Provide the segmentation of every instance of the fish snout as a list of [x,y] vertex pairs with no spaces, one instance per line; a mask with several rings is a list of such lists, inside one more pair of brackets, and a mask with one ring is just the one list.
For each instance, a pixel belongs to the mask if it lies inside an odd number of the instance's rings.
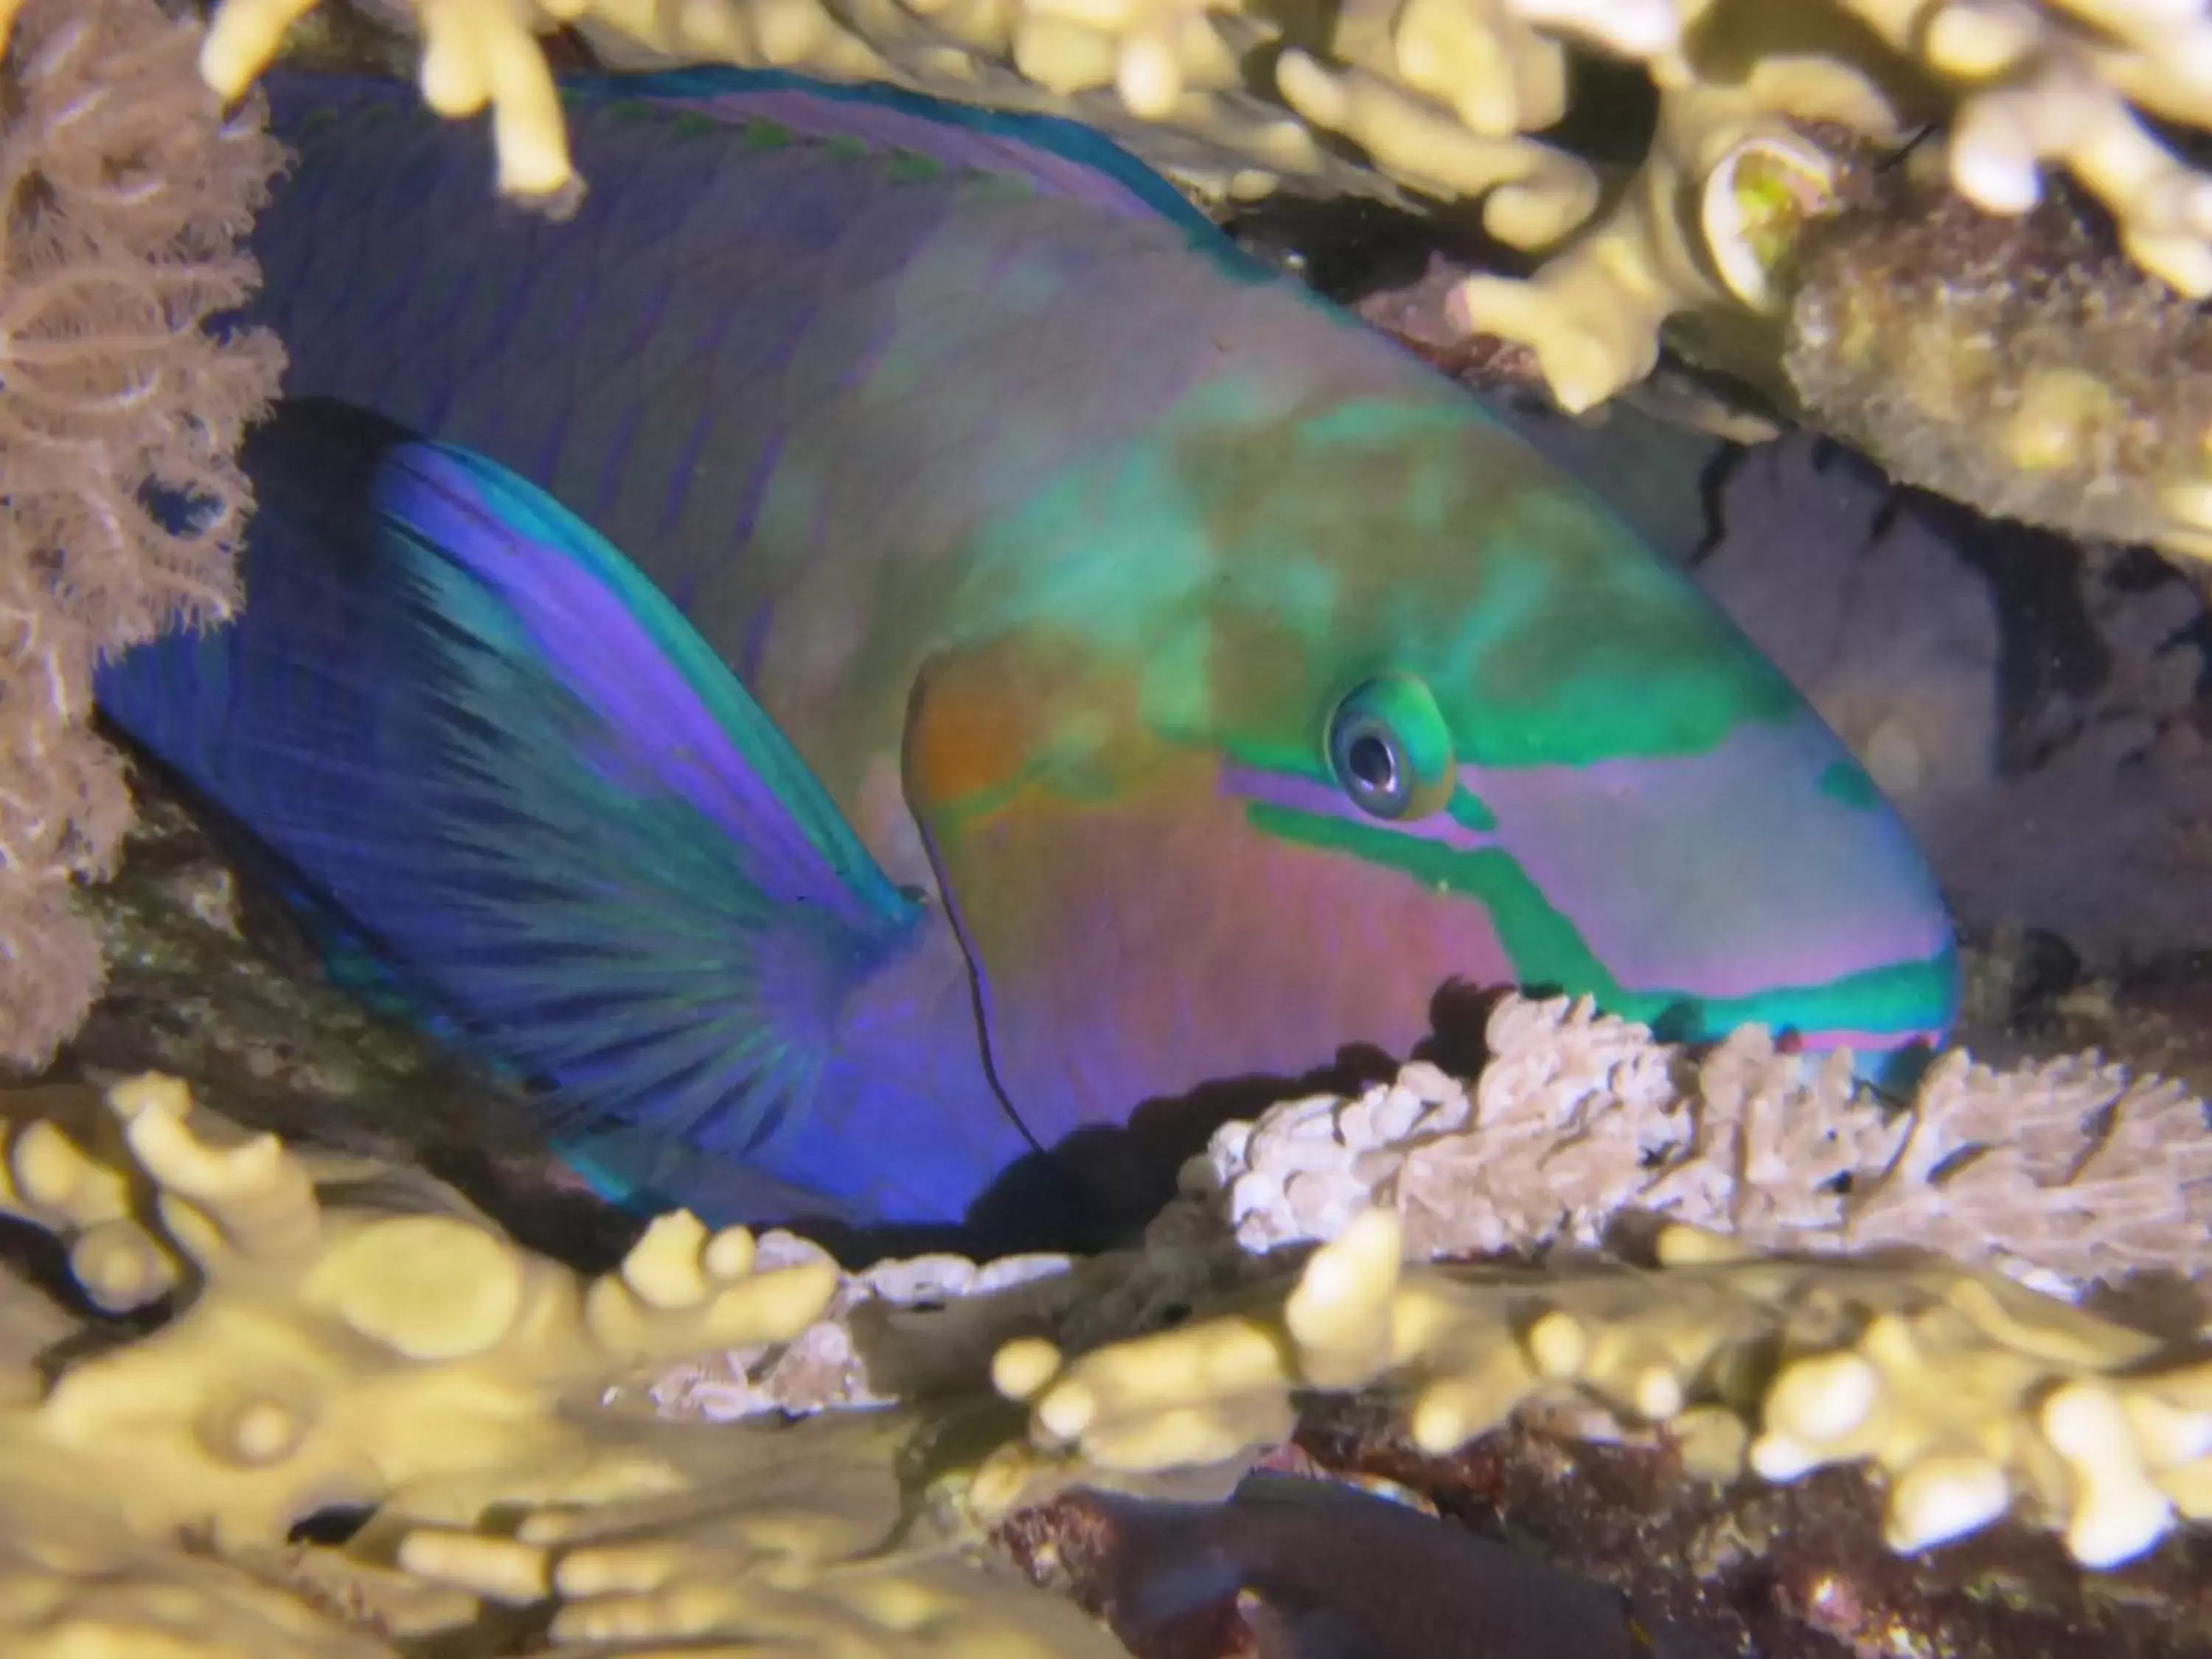
[[1762,1023],[1802,1047],[1886,1054],[1942,1038],[1956,1012],[1958,969],[1953,925],[1932,872],[1903,821],[1838,740],[1809,709],[1787,720],[1740,726],[1707,751],[1492,771],[1475,782],[1497,823],[1496,837],[1528,880],[1530,950],[1516,953],[1524,981],[1571,983],[1577,963],[1603,1005],[1649,1024],[1667,1040],[1712,1040],[1744,1024]]

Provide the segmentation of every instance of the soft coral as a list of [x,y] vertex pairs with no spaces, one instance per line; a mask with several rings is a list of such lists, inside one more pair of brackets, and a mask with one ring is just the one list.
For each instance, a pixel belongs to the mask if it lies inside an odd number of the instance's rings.
[[14,24],[0,85],[0,1057],[35,1065],[72,1030],[97,991],[102,969],[96,942],[68,902],[70,880],[105,871],[131,815],[121,763],[90,727],[94,664],[175,623],[198,624],[225,617],[237,599],[233,556],[251,494],[232,457],[244,427],[274,396],[282,353],[266,334],[207,326],[249,296],[258,275],[240,241],[281,155],[252,107],[227,116],[195,73],[199,25],[172,16],[157,0],[0,0],[0,26]]

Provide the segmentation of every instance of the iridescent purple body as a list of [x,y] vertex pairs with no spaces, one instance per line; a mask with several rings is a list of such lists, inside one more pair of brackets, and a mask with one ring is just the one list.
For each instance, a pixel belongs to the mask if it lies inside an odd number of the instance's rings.
[[280,79],[276,120],[301,158],[256,235],[295,400],[249,457],[264,502],[238,627],[134,655],[102,682],[111,713],[270,843],[488,1052],[558,1087],[567,1143],[608,1188],[740,1212],[828,1208],[860,1220],[957,1220],[1030,1153],[1085,1142],[1214,1080],[1299,1075],[1356,1043],[1405,1052],[1446,981],[1571,990],[1686,1037],[1765,1018],[1821,1043],[1897,1049],[1948,1021],[1955,972],[1949,928],[1923,862],[1860,769],[1784,681],[1684,580],[1508,430],[1400,349],[1244,260],[1136,163],[1066,126],[706,72],[579,87],[568,111],[590,197],[565,224],[487,204],[481,137],[416,113],[403,88]]

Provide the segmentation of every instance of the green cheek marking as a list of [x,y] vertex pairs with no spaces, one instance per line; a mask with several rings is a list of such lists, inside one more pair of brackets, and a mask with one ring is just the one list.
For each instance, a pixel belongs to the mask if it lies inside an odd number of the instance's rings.
[[1565,990],[1593,995],[1607,1012],[1647,1024],[1665,1041],[1709,1041],[1747,1023],[1814,1030],[1914,1031],[1929,1024],[1932,1012],[1948,1007],[1955,974],[1955,957],[1948,948],[1928,958],[1856,971],[1821,984],[1724,999],[1684,992],[1625,989],[1607,969],[1571,922],[1551,904],[1510,854],[1496,848],[1462,850],[1345,820],[1322,817],[1261,802],[1245,809],[1252,827],[1279,840],[1349,855],[1401,872],[1433,890],[1457,893],[1483,904],[1522,983],[1531,991]]
[[1623,994],[1570,921],[1550,905],[1509,854],[1496,848],[1463,850],[1345,819],[1321,817],[1256,801],[1247,805],[1247,818],[1255,829],[1281,841],[1316,848],[1398,870],[1431,890],[1455,893],[1482,902],[1517,971],[1537,961],[1547,965],[1546,979],[1613,1000]]
[[1479,832],[1494,831],[1498,827],[1498,820],[1493,811],[1478,797],[1462,785],[1457,788],[1447,810],[1449,817],[1464,828]]
[[1839,761],[1825,769],[1815,786],[1821,794],[1856,811],[1874,811],[1881,805],[1881,797],[1868,775],[1857,765]]

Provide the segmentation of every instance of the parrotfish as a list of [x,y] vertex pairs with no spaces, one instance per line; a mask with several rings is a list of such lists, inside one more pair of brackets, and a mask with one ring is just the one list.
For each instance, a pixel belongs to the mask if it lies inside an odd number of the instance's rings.
[[1407,1052],[1446,984],[1571,992],[1686,1040],[1755,1020],[1879,1056],[1942,1032],[1955,1004],[1954,942],[1929,869],[1864,771],[1787,682],[1687,580],[1492,415],[1401,347],[1245,255],[1162,178],[1077,125],[729,70],[574,81],[563,97],[588,196],[562,222],[490,201],[482,136],[417,112],[403,86],[279,75],[269,95],[295,161],[252,235],[266,286],[251,312],[287,343],[286,402],[246,450],[258,495],[238,620],[134,651],[103,670],[98,694],[113,721],[259,845],[477,1052],[539,1085],[553,1141],[610,1196],[738,1218],[957,1224],[1031,1203],[1056,1227],[1108,1204],[1127,1125],[1223,1079],[1297,1078],[1352,1047]]

